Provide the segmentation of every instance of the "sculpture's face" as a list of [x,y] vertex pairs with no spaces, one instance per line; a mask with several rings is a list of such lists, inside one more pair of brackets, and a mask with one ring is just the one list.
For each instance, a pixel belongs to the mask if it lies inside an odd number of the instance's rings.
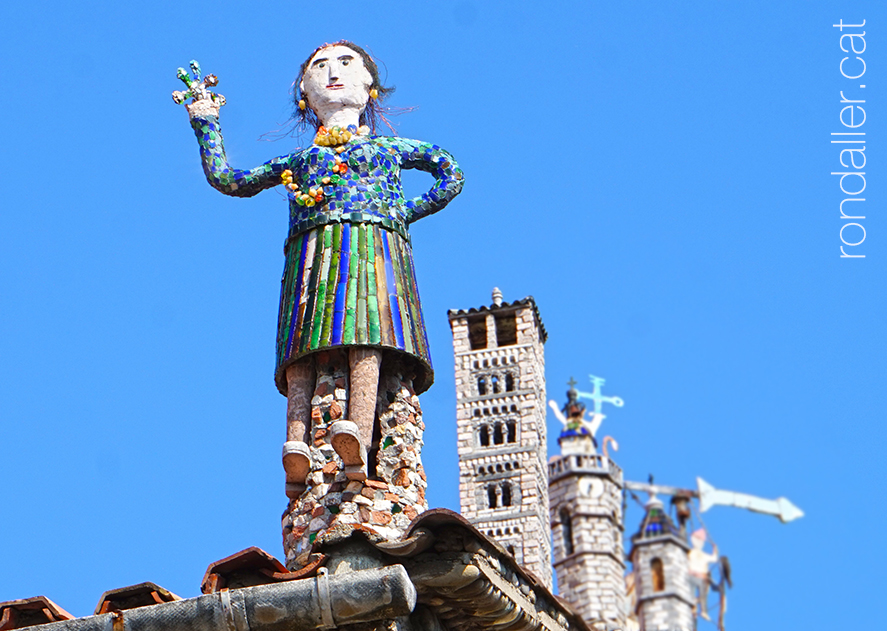
[[304,74],[300,88],[308,103],[323,121],[330,112],[343,107],[358,107],[362,110],[368,102],[370,89],[372,85],[372,77],[359,54],[346,46],[335,45],[320,50],[312,57]]

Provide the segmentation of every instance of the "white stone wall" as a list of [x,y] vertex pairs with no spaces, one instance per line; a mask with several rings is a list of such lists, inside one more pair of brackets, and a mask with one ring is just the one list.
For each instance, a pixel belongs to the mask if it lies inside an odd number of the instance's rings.
[[[673,536],[665,536],[656,538],[637,541],[632,552],[632,560],[637,582],[636,586],[638,599],[637,610],[641,631],[694,631],[695,625],[688,570],[686,543]],[[664,581],[664,589],[654,592],[652,565],[653,558],[659,558],[662,562]]]
[[[581,455],[560,456],[549,462],[551,519],[554,545],[554,566],[557,573],[560,595],[572,605],[588,624],[604,620],[623,627],[627,613],[624,576],[625,570],[623,543],[622,499],[622,471],[613,462],[598,454]],[[566,540],[571,531],[572,551]]]
[[[493,306],[486,315],[487,349],[470,350],[468,315],[451,317],[455,358],[455,372],[457,403],[457,444],[460,463],[460,501],[462,514],[480,530],[514,553],[516,560],[551,590],[552,585],[551,542],[548,505],[544,361],[543,345],[534,312],[534,305],[518,307],[515,316],[517,344],[499,346],[496,339],[495,316],[499,308]],[[509,483],[512,489],[511,506],[489,507],[487,486]],[[498,445],[493,441],[497,424],[503,430],[503,439]],[[479,377],[486,378],[487,394],[480,394],[478,384]],[[481,445],[481,426],[487,427],[489,444]],[[508,442],[508,423],[514,423],[514,439]],[[492,390],[492,377],[497,379],[498,393]],[[506,389],[506,376],[511,375],[510,389]],[[502,313],[514,309],[503,305]]]

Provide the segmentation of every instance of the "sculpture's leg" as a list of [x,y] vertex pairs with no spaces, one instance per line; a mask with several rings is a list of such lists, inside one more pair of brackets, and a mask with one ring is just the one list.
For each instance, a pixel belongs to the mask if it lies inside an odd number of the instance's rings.
[[380,369],[382,354],[380,350],[364,347],[350,348],[349,357],[351,380],[349,402],[349,417],[358,426],[361,442],[369,450],[371,446],[375,422]]
[[710,617],[708,613],[707,602],[710,578],[708,576],[701,580],[700,585],[699,605],[701,609],[701,617],[706,620],[710,620]]
[[371,446],[374,427],[381,357],[381,352],[372,348],[356,347],[349,350],[350,381],[348,411],[350,419],[337,422],[330,427],[331,438],[330,443],[342,459],[347,477],[353,480],[365,480],[367,473],[367,454]]
[[286,371],[287,385],[287,438],[283,450],[283,465],[286,472],[286,493],[291,498],[298,497],[304,491],[306,479],[310,471],[311,460],[309,448],[305,441],[307,435],[311,409],[310,405],[316,379],[314,360],[309,356],[289,366]]

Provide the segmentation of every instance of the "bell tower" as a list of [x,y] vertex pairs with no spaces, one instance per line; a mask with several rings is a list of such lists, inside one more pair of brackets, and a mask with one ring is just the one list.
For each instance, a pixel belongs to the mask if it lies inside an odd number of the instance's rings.
[[543,345],[547,337],[533,297],[506,303],[497,287],[493,292],[493,305],[466,310],[450,310],[448,314],[454,342],[461,513],[477,528],[500,543],[525,568],[529,570],[548,588],[552,587],[551,554],[547,470],[544,359]]

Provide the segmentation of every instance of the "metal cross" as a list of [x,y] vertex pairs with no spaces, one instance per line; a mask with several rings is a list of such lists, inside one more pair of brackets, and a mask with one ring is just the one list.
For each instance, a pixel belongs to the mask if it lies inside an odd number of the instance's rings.
[[569,385],[571,389],[574,388],[577,383],[572,376],[568,382],[568,387]]
[[606,397],[601,394],[601,388],[605,382],[605,379],[591,375],[589,377],[593,385],[593,389],[592,393],[578,392],[578,396],[592,400],[594,404],[594,415],[603,418],[602,409],[603,403],[610,403],[618,407],[623,407],[624,401],[619,397]]

